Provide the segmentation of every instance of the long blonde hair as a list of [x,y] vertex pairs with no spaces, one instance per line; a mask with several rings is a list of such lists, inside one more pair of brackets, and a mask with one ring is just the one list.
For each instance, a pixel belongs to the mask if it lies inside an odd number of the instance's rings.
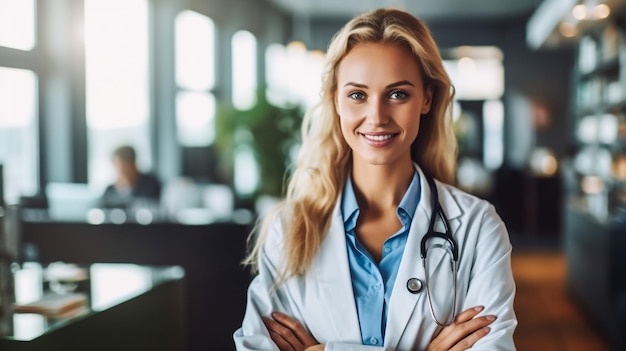
[[417,18],[406,12],[394,9],[379,9],[352,19],[335,35],[328,48],[322,82],[321,101],[305,115],[302,127],[302,144],[294,171],[289,181],[285,198],[273,212],[265,217],[256,227],[250,240],[256,240],[251,252],[244,262],[253,266],[254,271],[270,227],[277,217],[281,220],[284,237],[283,260],[278,279],[281,282],[295,275],[303,275],[307,272],[327,233],[331,217],[350,170],[351,151],[343,137],[334,103],[337,86],[336,75],[339,64],[352,48],[363,43],[383,43],[397,45],[412,53],[422,72],[425,87],[432,89],[432,105],[430,111],[422,117],[418,136],[412,145],[412,158],[423,170],[439,180],[453,184],[455,177],[457,143],[452,127],[451,106],[454,90],[443,66],[439,51],[428,28]]

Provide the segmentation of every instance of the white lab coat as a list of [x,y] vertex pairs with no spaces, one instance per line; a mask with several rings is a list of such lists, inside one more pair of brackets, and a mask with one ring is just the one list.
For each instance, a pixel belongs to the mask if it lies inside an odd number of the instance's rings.
[[[270,316],[273,311],[283,312],[301,322],[320,343],[326,344],[326,350],[426,350],[430,342],[441,330],[433,321],[424,289],[416,294],[409,292],[406,286],[408,279],[415,277],[424,281],[424,271],[420,256],[420,241],[428,229],[429,220],[432,213],[431,193],[420,167],[421,199],[416,210],[389,304],[388,319],[385,332],[384,347],[363,346],[349,268],[344,227],[339,200],[332,216],[329,231],[309,271],[305,276],[291,278],[276,290],[272,290],[278,267],[282,261],[283,233],[278,219],[270,231],[260,258],[259,273],[249,286],[246,310],[242,325],[233,335],[237,350],[278,350],[261,320],[261,316]],[[471,349],[489,351],[514,350],[513,333],[517,323],[513,308],[515,286],[510,265],[511,247],[505,226],[490,203],[437,181],[439,200],[449,220],[452,233],[459,246],[457,313],[474,306],[486,306],[481,315],[492,314],[497,316],[489,334],[477,342]],[[433,296],[452,290],[452,284],[445,287],[430,286]],[[437,313],[452,308],[435,304]],[[439,219],[437,225],[442,228]]]

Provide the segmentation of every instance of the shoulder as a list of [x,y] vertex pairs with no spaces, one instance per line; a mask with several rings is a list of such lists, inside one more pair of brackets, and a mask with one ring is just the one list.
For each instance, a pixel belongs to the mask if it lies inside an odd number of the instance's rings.
[[[465,217],[470,216],[474,218],[489,218],[492,220],[502,222],[496,211],[495,207],[487,200],[467,192],[455,186],[437,181],[438,189],[444,194],[453,200],[455,204],[460,210],[462,216]],[[442,202],[442,207],[446,207]]]
[[160,182],[156,176],[150,173],[141,173],[140,176],[140,180],[144,182],[156,183],[160,183]]
[[285,217],[284,209],[275,208],[267,212],[260,225],[260,231],[256,234],[261,236],[258,239],[262,241],[261,250],[267,255],[275,259],[278,259],[285,245],[285,229],[283,220]]
[[[506,225],[501,218],[492,204],[488,201],[453,186],[444,184],[442,187],[457,204],[460,209],[460,213],[458,217],[462,230],[457,232],[457,235],[464,236],[462,240],[466,243],[465,250],[479,251],[488,256],[500,257],[509,253],[511,249],[511,245],[508,232]],[[471,247],[474,249],[467,249]]]
[[460,205],[470,206],[475,205],[483,205],[488,204],[488,201],[477,196],[473,194],[467,192],[453,185],[437,181],[438,188],[448,193],[458,201]]

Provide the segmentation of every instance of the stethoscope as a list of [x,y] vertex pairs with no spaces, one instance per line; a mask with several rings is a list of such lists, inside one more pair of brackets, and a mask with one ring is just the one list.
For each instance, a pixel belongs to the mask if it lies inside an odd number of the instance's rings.
[[[422,239],[420,245],[420,253],[425,273],[425,283],[423,284],[421,280],[417,278],[410,278],[407,282],[407,289],[414,294],[419,293],[425,284],[428,302],[431,315],[436,324],[443,327],[447,326],[453,323],[456,317],[457,283],[458,257],[458,246],[456,241],[453,237],[450,229],[448,220],[442,208],[438,199],[438,193],[436,185],[431,175],[425,174],[425,177],[430,187],[432,200],[432,212],[428,230]],[[427,265],[427,252],[426,247],[427,241],[432,238],[440,238],[446,240],[448,244],[445,248],[452,257],[453,287],[453,295],[452,316],[442,322],[437,317],[434,311],[431,295]],[[445,233],[435,231],[434,226],[437,215],[441,218],[445,229]],[[444,248],[444,245],[439,244],[435,246],[439,248]]]

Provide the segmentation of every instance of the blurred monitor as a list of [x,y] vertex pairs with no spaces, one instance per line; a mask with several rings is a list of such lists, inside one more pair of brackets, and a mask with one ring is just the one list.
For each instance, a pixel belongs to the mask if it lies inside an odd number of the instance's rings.
[[92,208],[98,207],[99,201],[101,194],[96,192],[90,188],[88,184],[82,183],[74,183],[53,182],[46,184],[46,194],[48,201],[49,211],[49,215],[52,220],[65,221],[74,221],[85,222],[87,211]]

